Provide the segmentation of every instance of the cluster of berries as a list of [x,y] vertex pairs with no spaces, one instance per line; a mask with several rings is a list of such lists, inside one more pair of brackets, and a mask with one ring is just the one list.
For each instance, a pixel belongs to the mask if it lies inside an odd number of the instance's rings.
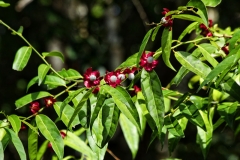
[[[37,101],[33,101],[35,102],[31,102],[30,105],[30,110],[32,114],[37,114],[37,113],[40,109],[40,103]],[[43,99],[46,107],[50,107],[53,106],[54,102],[56,102],[56,100],[52,97],[48,97]]]
[[[173,24],[173,20],[171,16],[171,15],[165,17],[162,17],[161,21],[162,25],[162,26],[167,27],[171,27],[169,28],[171,31],[171,28]],[[170,10],[166,8],[163,8],[162,16],[163,14],[165,16]]]
[[211,28],[213,25],[213,21],[212,20],[208,20],[209,24],[207,28],[204,24],[200,24],[199,26],[201,30],[201,33],[199,33],[205,37],[212,37],[213,35],[211,31],[208,29]]

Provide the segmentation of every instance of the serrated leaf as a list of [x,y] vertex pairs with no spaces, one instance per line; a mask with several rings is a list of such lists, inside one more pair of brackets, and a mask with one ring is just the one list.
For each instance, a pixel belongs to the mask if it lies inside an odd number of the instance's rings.
[[28,94],[21,98],[15,101],[16,108],[18,109],[30,103],[31,102],[36,100],[39,99],[46,97],[53,96],[49,93],[44,91],[39,91],[41,92],[36,92]]
[[47,149],[47,148],[49,141],[47,140],[45,140],[39,148],[38,152],[37,153],[37,160],[42,160],[42,158]]
[[198,9],[197,13],[202,19],[204,23],[202,23],[206,26],[208,26],[208,17],[207,10],[204,4],[201,0],[200,1],[198,0],[190,0],[187,4],[186,6],[190,6],[194,7]]
[[48,117],[47,116],[42,114],[38,114],[37,116],[36,114],[36,121],[37,127],[38,127],[40,131],[47,140],[49,140],[52,145],[52,147],[59,159],[62,159],[64,154],[64,145],[63,140],[57,127],[53,121]]
[[133,102],[132,102],[131,98],[129,94],[126,90],[121,87],[117,86],[119,87],[114,88],[107,85],[105,85],[100,88],[103,89],[112,96],[113,99],[116,104],[122,113],[138,128],[139,134],[141,130],[140,127],[140,122],[138,114]]
[[0,7],[7,7],[11,5],[8,3],[6,3],[2,1],[0,1]]
[[159,25],[154,29],[151,40],[154,41],[158,32],[158,31],[161,26]]
[[12,127],[16,134],[18,134],[19,130],[20,132],[21,126],[21,121],[19,117],[17,115],[13,114],[9,116],[8,115],[8,120],[10,123]]
[[221,3],[221,0],[202,0],[203,3],[207,6],[211,7],[215,7]]
[[158,77],[158,76],[154,70],[150,72],[148,72],[145,70],[142,71],[141,80],[141,86],[144,97],[145,97],[148,110],[156,125],[158,132],[159,136],[160,136],[163,125],[164,117],[164,111],[165,111],[162,91],[161,87],[162,89],[161,83]]
[[17,52],[15,56],[14,61],[12,67],[12,69],[19,71],[22,71],[27,64],[31,55],[32,49],[31,47],[24,46],[20,48]]
[[[61,118],[60,115],[60,107],[62,104],[62,102],[55,102],[54,105],[53,104],[55,110],[57,114],[66,126],[68,126],[70,119],[72,116],[74,112],[74,108],[72,107],[68,104],[65,106],[62,112]],[[71,128],[74,127],[80,123],[78,118],[76,116],[72,123]]]
[[201,23],[204,23],[202,19],[200,17],[192,15],[186,14],[181,14],[177,15],[172,15],[172,18],[183,19],[184,20],[193,21]]
[[24,149],[24,147],[20,139],[16,133],[12,130],[7,128],[4,128],[9,135],[10,135],[11,139],[11,140],[17,151],[19,155],[21,160],[27,160],[26,153]]
[[181,64],[186,68],[196,74],[203,78],[205,78],[211,71],[210,67],[205,64],[195,57],[186,52],[180,51],[176,52],[175,51],[175,56],[176,58],[180,63]]
[[45,64],[41,64],[40,66],[39,64],[38,71],[38,85],[42,85],[41,84],[45,77],[50,68],[50,66]]
[[[96,159],[96,157],[95,157],[93,152],[82,139],[73,133],[69,131],[68,131],[66,135],[66,136],[63,141],[64,141],[64,144],[73,149],[89,157],[89,159]],[[62,132],[66,133],[66,130],[61,130]]]
[[194,22],[192,23],[187,27],[185,29],[180,35],[178,39],[178,41],[181,41],[185,36],[187,34],[191,33],[196,27],[197,26],[198,28],[199,23],[198,22]]
[[234,61],[236,57],[236,55],[231,55],[233,56],[229,56],[220,63],[209,73],[205,79],[201,84],[198,89],[198,91],[205,85],[210,82],[216,77],[223,71],[225,70],[229,70],[235,63]]
[[94,141],[94,139],[92,138],[90,130],[88,128],[87,133],[87,138],[90,146],[92,150],[95,154],[98,160],[104,160],[104,158],[108,145],[107,143],[103,148],[99,148]]
[[139,137],[137,129],[134,124],[133,125],[131,121],[129,121],[129,120],[125,115],[121,114],[120,113],[120,118],[119,120],[122,131],[126,141],[131,151],[132,155],[132,159],[135,159],[138,149],[139,141]]
[[[35,160],[37,159],[38,147],[38,135],[35,131],[30,128],[28,130],[28,151],[29,159],[31,160]],[[36,127],[36,122],[33,120],[31,124],[32,124],[33,127]]]
[[94,88],[90,89],[86,92],[84,93],[81,99],[80,101],[79,99],[79,102],[75,108],[73,115],[72,115],[68,124],[68,129],[70,127],[73,121],[80,111],[84,104],[88,99],[91,94],[92,94],[93,89]]
[[137,67],[139,67],[139,65],[140,59],[144,51],[150,37],[152,33],[153,29],[151,29],[145,34],[147,35],[145,35],[140,47],[137,58],[136,63]]
[[172,30],[168,30],[170,29],[167,27],[165,27],[163,31],[161,39],[162,55],[164,63],[170,68],[175,71],[176,71],[170,62],[171,49],[172,41]]
[[215,68],[218,64],[218,63],[211,55],[211,53],[210,53],[204,48],[199,45],[197,45],[197,46],[203,55],[206,60]]
[[64,57],[62,53],[57,51],[52,51],[50,52],[44,52],[41,54],[45,57],[51,56],[55,56],[59,57],[62,61],[63,63],[64,61]]

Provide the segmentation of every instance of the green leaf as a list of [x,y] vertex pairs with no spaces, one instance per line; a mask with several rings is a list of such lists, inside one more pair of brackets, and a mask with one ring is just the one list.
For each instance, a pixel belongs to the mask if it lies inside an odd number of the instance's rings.
[[199,145],[200,145],[204,158],[205,160],[206,158],[211,145],[212,139],[213,128],[209,121],[208,117],[206,112],[200,110],[199,113],[200,111],[201,116],[202,116],[207,130],[206,131],[201,128],[197,126],[197,140],[196,140]]
[[22,27],[21,25],[17,32],[22,35],[23,31],[24,27],[23,29],[23,25]]
[[163,31],[161,40],[162,54],[163,60],[166,65],[173,70],[176,71],[170,62],[171,49],[172,41],[172,30],[168,30],[170,29],[167,27],[165,27]]
[[161,87],[162,89],[161,83],[158,77],[158,76],[154,70],[150,72],[147,72],[147,71],[143,69],[141,77],[141,86],[144,97],[145,97],[148,110],[151,116],[155,122],[158,131],[159,137],[160,135],[162,130],[164,118],[164,111],[165,111],[162,91]]
[[45,64],[41,64],[40,66],[39,64],[38,71],[38,81],[39,79],[38,84],[40,86],[46,75],[50,68],[50,66]]
[[142,92],[138,92],[136,98],[137,98],[135,102],[136,109],[137,109],[140,121],[141,127],[141,135],[143,135],[146,127],[146,119],[144,115],[146,114],[144,113],[148,113],[149,115],[149,112],[147,110],[145,100],[142,94]]
[[31,102],[36,100],[39,99],[46,97],[53,96],[49,93],[44,91],[39,91],[41,92],[36,92],[28,94],[21,98],[15,101],[15,104],[17,108],[18,109],[30,103]]
[[218,63],[211,55],[211,53],[210,53],[204,48],[199,45],[196,46],[199,48],[203,55],[206,60],[215,68],[218,64]]
[[176,119],[170,115],[166,115],[168,116],[165,116],[164,120],[164,124],[168,130],[173,136],[178,137],[184,137],[184,133],[180,125],[177,120],[178,119]]
[[125,61],[120,65],[115,69],[117,70],[118,69],[127,68],[131,68],[135,66],[136,66],[137,56],[138,58],[138,53],[136,53],[127,58],[127,60]]
[[147,35],[145,35],[140,47],[137,58],[136,63],[137,67],[139,67],[139,65],[140,59],[144,51],[150,37],[152,33],[153,29],[151,29],[145,34]]
[[2,1],[0,1],[0,7],[7,7],[11,5],[8,3],[6,3]]
[[98,160],[104,160],[104,158],[108,145],[107,143],[103,148],[99,148],[96,144],[93,138],[92,138],[90,130],[88,128],[87,133],[87,138],[90,146],[93,152],[93,154],[94,152]]
[[43,83],[47,85],[62,86],[66,86],[66,82],[62,79],[56,76],[51,75],[47,75],[44,80]]
[[79,101],[79,102],[75,108],[75,110],[73,114],[70,119],[69,123],[68,124],[68,129],[70,127],[75,118],[79,113],[84,104],[88,99],[91,94],[92,94],[93,89],[94,88],[90,89],[86,92],[84,93],[82,97]]
[[202,23],[204,23],[202,19],[197,16],[186,14],[181,14],[179,15],[172,15],[172,18],[182,19],[185,20],[197,22]]
[[210,67],[209,67],[205,64],[200,61],[200,60],[186,52],[180,51],[176,52],[175,51],[175,56],[176,58],[180,63],[181,64],[186,68],[196,74],[203,78],[205,78],[211,71]]
[[184,35],[191,33],[195,28],[196,30],[196,26],[197,28],[199,24],[198,22],[194,22],[192,23],[187,27],[185,29],[180,35],[178,39],[178,41],[180,41],[186,36]]
[[[28,149],[29,159],[32,160],[36,160],[38,151],[38,135],[35,131],[30,128],[28,130]],[[31,124],[32,124],[32,126],[36,127],[36,123],[34,119]]]
[[204,6],[215,7],[221,3],[221,0],[202,0],[202,2],[206,5]]
[[220,63],[209,73],[205,79],[201,84],[198,89],[198,91],[205,85],[210,82],[216,77],[223,71],[225,70],[229,70],[235,63],[234,61],[236,57],[236,55],[231,55],[233,56],[229,56]]
[[21,127],[21,123],[20,119],[17,115],[13,114],[9,116],[8,115],[8,120],[10,123],[12,127],[16,134],[18,134],[19,130],[20,132]]
[[190,6],[194,7],[198,9],[197,13],[202,19],[204,23],[202,23],[206,26],[208,26],[208,17],[207,10],[204,4],[201,0],[190,0],[187,4],[186,6]]
[[176,147],[181,138],[180,137],[176,137],[172,134],[170,133],[172,132],[168,132],[168,148],[170,155],[170,157],[172,153]]
[[32,49],[31,47],[24,46],[20,48],[17,52],[15,56],[14,61],[12,67],[12,69],[19,71],[22,71],[27,64],[31,55]]
[[[64,141],[64,144],[73,149],[87,156],[88,157],[90,157],[87,159],[96,159],[96,157],[95,157],[93,152],[85,142],[86,141],[84,141],[79,137],[73,133],[69,131],[68,131],[66,135],[66,136],[63,141]],[[66,133],[66,130],[60,130],[65,133]]]
[[156,27],[153,32],[152,37],[152,41],[154,41],[159,29],[161,26],[160,25],[156,26]]
[[78,116],[80,123],[84,128],[88,128],[90,123],[91,111],[91,106],[89,98],[83,105],[78,114]]
[[189,71],[189,70],[182,66],[181,67],[175,76],[171,81],[170,84],[174,84],[179,85],[180,82],[182,82],[182,79],[186,76]]
[[116,104],[122,113],[138,128],[139,134],[141,130],[140,127],[140,122],[139,118],[138,113],[133,103],[129,94],[126,90],[121,87],[117,86],[119,87],[114,88],[107,85],[105,85],[100,88],[103,89],[112,96],[113,99]]
[[66,79],[69,80],[74,80],[78,79],[83,78],[81,74],[77,71],[73,69],[69,69],[67,70],[63,68],[62,70],[58,72],[58,73]]
[[64,145],[63,140],[57,127],[53,121],[48,117],[47,116],[42,114],[38,114],[37,116],[36,114],[36,121],[37,127],[38,127],[40,131],[47,140],[49,140],[52,145],[53,150],[54,150],[57,155],[59,159],[62,159],[64,154]]
[[238,102],[236,102],[230,105],[228,105],[222,104],[218,105],[217,110],[222,117],[223,118],[224,118],[227,124],[233,129],[234,127],[234,122],[236,111],[238,106]]
[[11,140],[17,151],[19,155],[21,160],[27,160],[26,153],[24,149],[24,147],[20,139],[16,133],[12,130],[7,128],[4,128],[9,135],[10,135],[11,139]]
[[51,52],[44,52],[41,54],[45,57],[50,56],[55,56],[59,57],[62,61],[63,63],[64,61],[64,57],[62,53],[57,51],[53,51]]
[[38,82],[39,80],[38,76],[37,76],[33,78],[29,81],[29,82],[27,86],[26,92],[28,92],[29,88]]
[[240,86],[231,78],[226,82],[221,84],[221,86],[223,90],[224,91],[232,96],[235,100],[240,101],[240,94],[239,96],[240,90]]
[[[57,114],[66,126],[68,126],[70,119],[72,116],[74,112],[74,108],[72,107],[68,104],[65,106],[62,112],[61,118],[60,115],[60,107],[62,104],[62,102],[55,102],[54,105],[53,104],[55,110]],[[80,123],[78,117],[74,117],[76,118],[74,119],[70,128],[74,127]]]
[[4,151],[3,146],[1,140],[0,142],[0,160],[4,160]]
[[236,42],[239,40],[240,36],[240,29],[239,29],[235,31],[231,39],[230,39],[226,42],[229,43],[229,49],[230,51],[234,49],[236,45]]
[[135,125],[130,121],[129,120],[125,115],[121,114],[120,115],[120,120],[119,118],[121,128],[124,135],[126,141],[132,153],[132,159],[135,159],[138,149],[139,143],[139,137],[137,129]]
[[49,141],[47,140],[45,140],[40,147],[37,154],[37,160],[42,160],[42,158],[47,149],[47,148]]

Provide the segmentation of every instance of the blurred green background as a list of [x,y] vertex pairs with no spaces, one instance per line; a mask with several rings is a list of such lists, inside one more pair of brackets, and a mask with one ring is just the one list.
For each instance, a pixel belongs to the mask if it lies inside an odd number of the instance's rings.
[[[10,0],[5,2],[12,4],[6,8],[0,8],[0,19],[16,30],[21,26],[24,26],[23,36],[40,52],[57,50],[62,52],[65,57],[65,64],[57,59],[48,59],[54,68],[59,71],[62,67],[76,69],[82,74],[90,66],[104,74],[106,70],[110,71],[114,69],[129,56],[137,52],[144,36],[151,27],[145,23],[160,22],[162,17],[161,13],[163,8],[168,8],[172,10],[187,3],[187,0],[94,0]],[[8,29],[0,25],[0,108],[7,114],[16,114],[26,116],[30,114],[28,106],[16,111],[14,101],[26,94],[26,86],[29,80],[37,75],[37,68],[42,62],[37,55],[33,53],[27,67],[21,72],[12,70],[12,64],[15,54],[18,49],[26,44],[19,37],[12,35]],[[214,134],[212,145],[209,155],[207,159],[212,160],[238,160],[240,156],[240,149],[239,136],[235,137],[233,131],[223,125]],[[228,1],[224,0],[217,8],[208,8],[209,12],[209,17],[222,28],[230,27],[235,28],[240,26],[240,1],[236,0]],[[180,142],[172,156],[172,157],[186,160],[192,159],[197,160],[203,160],[200,148],[196,143],[196,128],[189,124],[185,132],[185,137]],[[168,158],[167,143],[162,150],[159,141],[155,140],[147,151],[151,131],[148,127],[140,143],[139,151],[135,160],[156,160]],[[122,132],[119,128],[109,144],[109,149],[118,157],[123,160],[127,160],[131,159],[131,153],[124,139]],[[156,70],[161,80],[163,86],[166,86],[176,73],[167,68],[160,58],[160,62]],[[175,20],[173,27],[173,38],[176,39],[179,35],[190,22]],[[6,150],[4,159],[9,160],[19,159],[15,150],[11,144]],[[148,43],[147,50],[155,51],[160,47],[161,41],[161,28],[154,43]],[[21,131],[20,135],[25,145],[27,144],[26,135],[27,131]],[[171,60],[176,69],[180,66],[172,56]],[[33,86],[28,92],[33,92],[41,89],[37,86]],[[65,154],[72,154],[78,157],[77,153],[67,149]],[[178,90],[185,91],[187,86],[180,86]],[[105,160],[113,159],[107,152]],[[51,116],[55,112],[51,112],[47,115]],[[46,155],[44,159],[52,159]],[[53,154],[48,150],[47,155]],[[192,37],[189,35],[185,40]]]

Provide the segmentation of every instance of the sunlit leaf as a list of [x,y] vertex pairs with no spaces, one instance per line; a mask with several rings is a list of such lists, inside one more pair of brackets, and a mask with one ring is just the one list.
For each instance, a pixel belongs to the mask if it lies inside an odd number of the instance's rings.
[[185,28],[185,29],[180,35],[178,39],[178,41],[181,41],[185,36],[187,34],[191,33],[196,27],[197,26],[198,28],[199,23],[197,22],[192,22],[189,26]]
[[184,137],[184,134],[182,129],[177,120],[178,119],[176,119],[170,115],[166,115],[168,116],[165,116],[164,120],[164,124],[170,133],[176,137]]
[[210,53],[204,48],[199,45],[196,46],[199,48],[203,55],[206,60],[214,67],[216,67],[218,64],[217,60],[214,59],[211,55],[211,53]]
[[43,84],[57,86],[66,86],[66,82],[62,79],[59,77],[51,75],[46,75],[45,80],[44,78]]
[[164,117],[164,111],[165,111],[162,91],[161,87],[162,89],[161,83],[158,77],[158,76],[154,70],[150,72],[144,70],[142,71],[141,80],[141,86],[144,97],[145,97],[148,110],[155,123],[158,130],[159,136],[160,136],[163,125]]
[[221,3],[221,0],[202,0],[203,3],[207,6],[211,7],[215,7]]
[[192,15],[186,14],[181,14],[177,15],[172,15],[172,18],[183,19],[184,20],[193,21],[201,23],[204,23],[202,19],[200,17]]
[[12,127],[16,134],[18,134],[19,130],[20,132],[21,127],[21,123],[20,119],[17,115],[13,114],[9,116],[8,115],[8,120],[10,123]]
[[27,64],[31,55],[32,49],[31,47],[24,46],[20,48],[17,52],[15,56],[14,61],[12,67],[12,69],[19,71],[22,71]]
[[25,153],[24,147],[20,139],[16,133],[12,130],[7,128],[4,128],[10,136],[11,138],[11,140],[17,151],[19,155],[21,160],[27,160],[26,151]]
[[46,142],[45,140],[39,148],[37,155],[37,160],[42,160],[42,158],[47,149],[47,147],[49,142],[47,139]]
[[11,5],[8,3],[6,3],[2,1],[0,1],[0,7],[7,7]]
[[35,84],[38,83],[39,79],[37,75],[36,77],[32,78],[29,82],[27,86],[26,92],[28,92],[29,88]]
[[63,63],[64,61],[64,57],[62,53],[57,51],[53,51],[51,52],[44,52],[41,54],[45,57],[50,56],[55,56],[59,57],[62,61]]
[[[28,151],[29,159],[32,160],[36,160],[38,151],[38,135],[35,131],[30,128],[28,130]],[[35,127],[36,127],[36,122],[33,120],[31,124]]]
[[159,25],[154,29],[151,40],[154,41],[159,29],[161,26]]
[[71,69],[65,70],[67,69],[62,69],[61,71],[57,72],[66,79],[69,80],[73,80],[81,78],[83,78],[81,74],[77,71],[73,69],[69,68]]
[[53,150],[54,150],[57,155],[59,159],[62,159],[64,154],[64,147],[63,140],[57,127],[53,121],[48,117],[47,116],[42,114],[38,114],[37,116],[36,114],[36,121],[37,127],[38,127],[40,131],[47,140],[49,140],[52,145]]
[[136,53],[132,55],[127,58],[127,60],[126,60],[120,65],[115,69],[120,69],[129,67],[130,68],[136,66],[137,56],[138,58],[138,53]]
[[53,96],[49,93],[44,91],[39,91],[41,92],[36,92],[28,94],[21,98],[15,101],[15,104],[17,108],[18,109],[30,103],[31,102],[36,100],[39,99],[46,97]]
[[3,146],[1,140],[0,142],[0,160],[4,160],[4,151]]
[[38,85],[40,85],[44,79],[46,75],[50,68],[50,66],[45,64],[41,64],[40,66],[39,64],[38,71]]

